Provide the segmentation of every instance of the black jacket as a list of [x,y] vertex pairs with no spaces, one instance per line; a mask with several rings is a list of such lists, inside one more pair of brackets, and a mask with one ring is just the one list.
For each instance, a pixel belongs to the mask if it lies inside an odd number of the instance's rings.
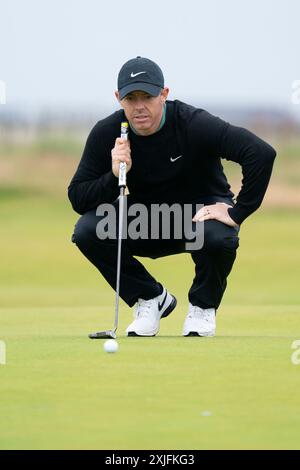
[[[129,136],[131,148],[132,167],[127,176],[127,185],[130,193],[137,201],[146,203],[201,202],[201,197],[210,196],[233,197],[221,163],[221,157],[241,164],[243,176],[242,188],[237,197],[235,206],[229,210],[229,214],[238,225],[260,206],[268,185],[276,152],[271,146],[246,129],[234,126],[205,111],[176,100],[167,102],[166,122],[158,132],[149,136],[139,136],[130,131]],[[119,110],[96,124],[90,133],[78,168],[68,188],[68,195],[74,210],[80,214],[98,206],[101,202],[113,202],[119,195],[118,180],[111,171],[111,151],[120,132],[120,123],[125,119],[124,110]]]

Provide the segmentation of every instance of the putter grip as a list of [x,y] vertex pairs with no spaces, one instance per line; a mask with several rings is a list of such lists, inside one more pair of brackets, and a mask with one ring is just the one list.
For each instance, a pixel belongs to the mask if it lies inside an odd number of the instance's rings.
[[[126,163],[124,162],[120,162],[119,169],[119,184],[118,182],[119,187],[121,187],[125,188],[126,186]],[[126,122],[122,122],[121,125],[121,138],[125,140],[128,140],[128,123]]]

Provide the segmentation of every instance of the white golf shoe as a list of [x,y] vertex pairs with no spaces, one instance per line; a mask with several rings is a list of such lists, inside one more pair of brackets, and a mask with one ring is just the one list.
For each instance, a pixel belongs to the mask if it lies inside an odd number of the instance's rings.
[[183,332],[183,336],[214,336],[216,328],[216,317],[214,308],[203,309],[197,306],[195,306],[189,303],[189,310],[186,319],[184,323]]
[[160,319],[169,315],[173,311],[176,306],[177,302],[176,298],[172,295],[164,288],[162,294],[150,300],[138,299],[134,315],[134,321],[130,324],[126,330],[127,336],[154,336],[158,333],[160,324]]

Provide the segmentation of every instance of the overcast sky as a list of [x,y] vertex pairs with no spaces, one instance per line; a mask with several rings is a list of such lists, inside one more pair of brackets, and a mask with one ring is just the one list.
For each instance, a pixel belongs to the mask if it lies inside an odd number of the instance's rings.
[[291,107],[292,82],[300,77],[300,0],[166,0],[124,0],[0,0],[0,79],[6,83],[6,97],[7,105],[70,107],[116,108],[114,93],[118,71],[125,61],[137,55],[149,57],[158,63],[164,71],[166,85],[171,88],[170,99],[177,98],[192,104],[209,103],[220,105],[243,105],[257,104],[279,107]]

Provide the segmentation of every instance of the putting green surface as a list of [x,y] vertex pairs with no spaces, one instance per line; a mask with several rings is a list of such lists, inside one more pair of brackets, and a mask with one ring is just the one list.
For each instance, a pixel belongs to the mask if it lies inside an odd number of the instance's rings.
[[13,449],[259,449],[300,448],[300,366],[292,363],[292,343],[300,337],[299,277],[300,272],[299,245],[300,214],[296,211],[260,210],[241,227],[239,252],[218,316],[217,336],[213,338],[184,338],[180,337],[187,306],[187,292],[193,277],[193,266],[188,255],[174,256],[155,261],[144,259],[145,266],[178,298],[178,306],[172,314],[161,322],[161,330],[157,338],[125,338],[124,332],[131,319],[131,311],[122,301],[120,310],[119,353],[109,355],[103,351],[103,341],[92,341],[87,338],[88,332],[112,327],[114,311],[114,294],[97,272],[69,241],[77,217],[66,203],[45,196],[27,195],[5,198],[1,204],[1,242],[2,250],[0,272],[0,340],[5,341],[7,364],[0,365],[1,405],[0,449]]

